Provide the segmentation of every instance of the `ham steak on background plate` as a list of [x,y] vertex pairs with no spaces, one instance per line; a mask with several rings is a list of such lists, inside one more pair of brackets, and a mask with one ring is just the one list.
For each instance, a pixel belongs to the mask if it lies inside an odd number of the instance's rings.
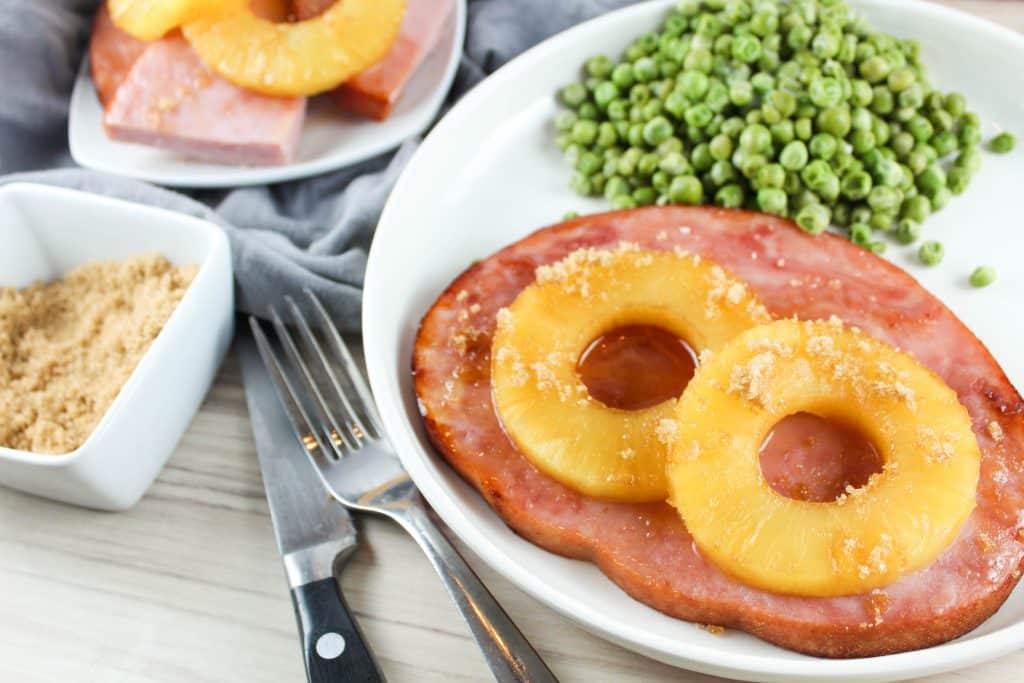
[[[105,112],[103,125],[110,139],[164,148],[192,158],[218,163],[254,166],[287,164],[294,160],[306,110],[306,97],[281,98],[248,91],[226,81],[203,64],[176,30],[151,44],[137,40],[113,24],[105,1],[96,14],[89,49],[92,77]],[[441,27],[455,6],[455,0],[411,0],[401,26],[401,34],[383,60],[329,94],[341,109],[378,120],[385,120],[413,74],[439,40]],[[253,10],[271,21],[279,21],[286,17],[311,18],[334,3],[330,1],[297,0],[293,3],[265,0],[253,4]]]

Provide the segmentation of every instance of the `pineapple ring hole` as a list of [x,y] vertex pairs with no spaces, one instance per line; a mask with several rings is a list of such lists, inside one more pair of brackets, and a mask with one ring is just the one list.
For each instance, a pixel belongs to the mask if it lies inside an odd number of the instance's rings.
[[644,324],[630,324],[616,327],[600,335],[588,344],[577,361],[576,372],[592,398],[611,408],[625,410],[642,410],[679,397],[693,376],[697,366],[697,356],[688,342],[674,333],[659,326]]
[[883,471],[884,462],[874,442],[858,428],[843,421],[806,412],[799,412],[783,418],[769,432],[762,443],[759,453],[761,472],[770,487],[782,496],[799,501],[820,502],[833,502],[844,494],[866,485],[872,476]]

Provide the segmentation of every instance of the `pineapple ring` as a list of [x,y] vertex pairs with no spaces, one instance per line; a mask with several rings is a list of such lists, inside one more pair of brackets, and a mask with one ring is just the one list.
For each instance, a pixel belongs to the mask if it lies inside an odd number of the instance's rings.
[[492,378],[495,407],[507,433],[536,468],[569,487],[595,498],[627,502],[665,501],[669,490],[664,467],[676,398],[645,409],[628,411],[606,406],[592,397],[576,372],[577,360],[594,338],[623,325],[644,324],[661,327],[688,341],[697,353],[714,350],[741,331],[771,319],[747,287],[712,262],[680,252],[642,250],[626,243],[615,250],[580,249],[557,263],[537,268],[537,281],[525,288],[508,308],[499,311],[492,349]]
[[130,35],[142,41],[152,41],[160,38],[173,29],[212,11],[238,10],[247,0],[109,0],[109,9],[112,20],[116,26]]
[[[739,335],[699,369],[677,406],[678,436],[666,465],[673,503],[702,552],[723,571],[751,586],[778,593],[823,597],[857,594],[887,586],[906,574],[930,564],[952,542],[975,505],[975,492],[979,477],[980,454],[968,414],[951,388],[909,355],[858,331],[844,329],[838,318],[828,322],[779,321]],[[851,489],[834,502],[808,502],[786,498],[772,489],[760,471],[758,452],[767,433],[782,417],[804,411],[853,423],[875,442],[885,466],[860,489]]]
[[296,96],[311,95],[331,89],[380,60],[387,52],[397,37],[407,0],[338,0],[319,16],[295,23],[278,23],[260,17],[246,4],[234,12],[201,16],[183,26],[183,33],[202,60],[223,78],[243,88],[275,96]]

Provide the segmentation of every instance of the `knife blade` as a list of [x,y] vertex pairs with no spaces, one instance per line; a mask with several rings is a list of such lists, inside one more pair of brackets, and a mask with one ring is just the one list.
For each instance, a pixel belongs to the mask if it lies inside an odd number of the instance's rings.
[[304,450],[298,442],[283,411],[247,326],[239,325],[236,347],[240,359],[247,402],[261,471],[276,538],[289,583],[303,644],[307,674],[311,683],[330,681],[384,681],[383,677],[355,621],[350,614],[334,575],[358,544],[356,530],[347,510],[327,494]]

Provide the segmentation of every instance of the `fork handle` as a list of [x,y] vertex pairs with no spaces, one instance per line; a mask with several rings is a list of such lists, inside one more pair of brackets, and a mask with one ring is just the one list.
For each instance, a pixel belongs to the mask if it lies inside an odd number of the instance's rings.
[[383,683],[383,678],[345,602],[334,577],[332,576],[294,587],[291,592],[297,618],[300,628],[307,674],[309,683],[336,683],[343,681],[354,683]]
[[399,521],[423,549],[468,625],[484,656],[494,678],[500,683],[559,683],[557,679],[525,637],[459,553],[431,520],[422,501],[417,499],[407,508]]

